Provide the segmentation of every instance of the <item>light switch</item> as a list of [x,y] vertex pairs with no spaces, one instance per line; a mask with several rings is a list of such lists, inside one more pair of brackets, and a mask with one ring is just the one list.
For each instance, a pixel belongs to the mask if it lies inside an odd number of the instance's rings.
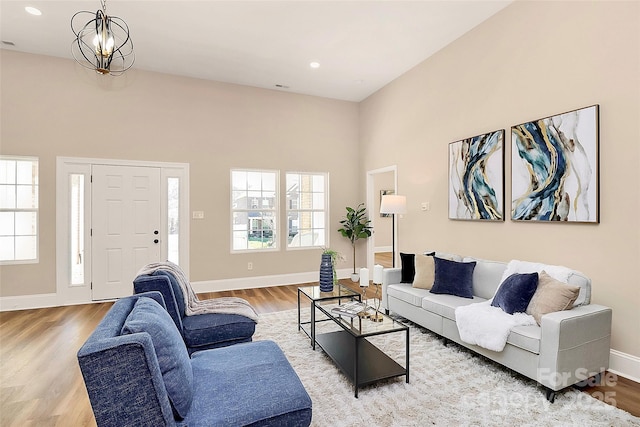
[[192,218],[195,219],[204,219],[204,211],[193,211],[192,214]]

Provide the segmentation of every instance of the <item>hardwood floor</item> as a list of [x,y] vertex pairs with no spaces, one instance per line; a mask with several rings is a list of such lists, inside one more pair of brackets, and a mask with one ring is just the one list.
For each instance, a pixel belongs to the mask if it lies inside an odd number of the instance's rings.
[[[94,426],[95,422],[76,358],[77,351],[111,306],[111,302],[93,304],[0,313],[0,426]],[[297,284],[277,287],[199,294],[202,299],[224,296],[238,296],[246,299],[254,305],[259,314],[297,308]],[[640,384],[621,377],[604,376],[606,384],[599,386],[586,386],[584,391],[640,417]],[[343,280],[344,284],[359,291],[359,287],[349,280]]]

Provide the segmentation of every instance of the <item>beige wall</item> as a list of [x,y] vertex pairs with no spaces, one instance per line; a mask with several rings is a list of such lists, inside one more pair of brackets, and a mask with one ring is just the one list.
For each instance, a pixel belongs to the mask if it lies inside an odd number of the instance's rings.
[[[358,169],[351,166],[358,163],[358,106],[354,103],[132,70],[118,78],[100,76],[82,69],[71,60],[24,54],[1,50],[1,154],[38,156],[40,160],[40,264],[0,267],[0,296],[30,295],[55,292],[55,158],[59,156],[181,162],[190,163],[191,210],[205,210],[205,219],[191,221],[190,252],[190,274],[193,281],[317,271],[321,250],[278,251],[274,253],[230,254],[229,168],[265,168],[286,171],[325,171],[330,173],[331,246],[348,257],[341,268],[348,268],[352,263],[350,243],[336,232],[345,206],[356,204],[358,195]],[[253,271],[247,271],[248,261],[253,262]]]
[[[534,2],[520,1],[512,5],[361,103],[360,114],[361,146],[366,171],[392,163],[398,165],[399,192],[407,196],[408,212],[399,224],[400,251],[417,251],[433,248],[490,259],[508,260],[512,258],[566,265],[585,272],[593,279],[593,302],[613,307],[613,329],[612,348],[640,357],[640,294],[637,270],[640,260],[640,190],[640,2]],[[590,105],[600,103],[600,225],[526,223],[518,222],[484,223],[448,220],[447,201],[448,143],[497,129],[507,129],[505,158],[506,206],[510,207],[510,125]],[[431,211],[421,213],[419,206],[421,201],[431,201]]]

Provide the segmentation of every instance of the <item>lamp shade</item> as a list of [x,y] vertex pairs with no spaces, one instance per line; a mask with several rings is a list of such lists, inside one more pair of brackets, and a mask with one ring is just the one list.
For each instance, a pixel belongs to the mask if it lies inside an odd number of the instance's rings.
[[380,213],[385,214],[402,214],[406,213],[406,196],[396,195],[383,195],[381,200]]

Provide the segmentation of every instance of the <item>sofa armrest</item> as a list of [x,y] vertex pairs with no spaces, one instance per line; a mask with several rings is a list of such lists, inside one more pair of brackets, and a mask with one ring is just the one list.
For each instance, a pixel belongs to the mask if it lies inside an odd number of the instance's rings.
[[395,284],[400,283],[402,277],[401,274],[401,268],[385,268],[383,271],[382,296],[382,307],[386,310],[388,310],[387,287],[391,284]]
[[183,326],[182,321],[177,304],[176,297],[171,283],[169,277],[162,275],[153,276],[149,275],[139,275],[134,280],[134,293],[138,294],[146,292],[155,291],[160,292],[164,301],[164,306],[176,325],[181,334],[183,334]]
[[78,352],[77,357],[97,424],[105,426],[109,425],[128,426],[139,425],[174,426],[175,422],[162,376],[150,336],[146,332],[101,339],[89,339]]
[[568,310],[551,313],[544,315],[541,320],[541,332],[540,353],[538,371],[538,381],[545,386],[555,391],[574,384],[606,370],[609,366],[612,311],[609,307],[593,304],[589,304]]

